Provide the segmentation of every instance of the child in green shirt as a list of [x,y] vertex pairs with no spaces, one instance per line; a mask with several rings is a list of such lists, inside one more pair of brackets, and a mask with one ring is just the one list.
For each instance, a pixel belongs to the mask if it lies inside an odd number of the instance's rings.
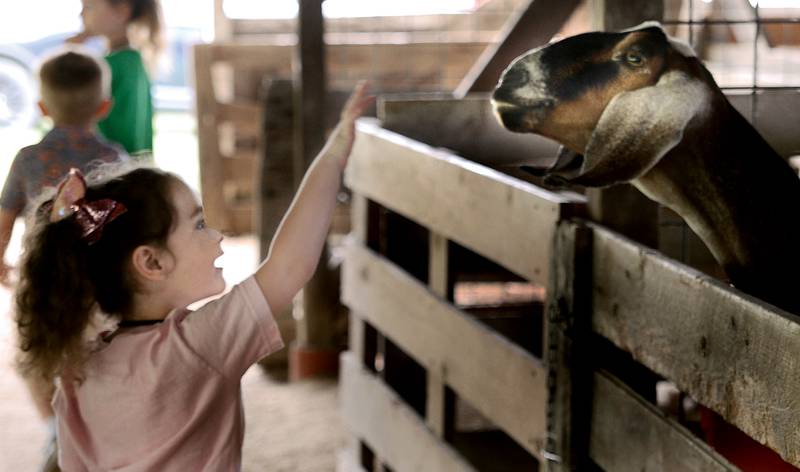
[[[112,79],[111,86],[113,106],[107,117],[98,123],[99,130],[107,139],[121,144],[131,156],[153,153],[153,132],[152,128],[153,112],[150,81],[143,57],[151,59],[147,63],[153,64],[157,53],[161,48],[162,15],[159,0],[82,0],[81,16],[85,30],[67,41],[72,42],[82,42],[92,36],[101,36],[106,39],[109,50],[106,60],[110,66]],[[138,30],[146,34],[134,36],[146,38],[142,44],[132,45],[130,39]]]

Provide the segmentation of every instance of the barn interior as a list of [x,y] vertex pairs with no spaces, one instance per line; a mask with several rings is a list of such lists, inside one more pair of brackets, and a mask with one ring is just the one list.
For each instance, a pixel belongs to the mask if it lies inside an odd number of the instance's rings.
[[[795,374],[800,352],[800,317],[736,290],[708,248],[677,213],[652,201],[628,183],[604,188],[556,186],[520,169],[521,165],[549,166],[556,160],[560,144],[539,135],[512,133],[500,125],[489,99],[507,65],[529,50],[588,31],[617,31],[658,20],[669,35],[690,44],[731,103],[797,173],[800,168],[800,4],[790,0],[477,0],[378,2],[347,0],[271,0],[258,6],[247,0],[163,0],[172,67],[156,80],[155,164],[181,176],[202,198],[207,222],[225,233],[224,277],[229,287],[247,277],[261,261],[307,167],[322,147],[355,83],[366,78],[377,104],[359,123],[356,141],[318,270],[287,312],[275,314],[287,347],[253,366],[242,379],[247,423],[242,470],[320,471],[715,470],[797,470],[800,460],[800,381]],[[0,470],[33,470],[41,463],[46,433],[14,368],[13,287],[0,287],[0,400]],[[3,178],[17,149],[39,140],[50,124],[9,100],[8,115],[22,118],[0,122]],[[707,417],[736,429],[736,444],[708,440]],[[12,265],[19,256],[24,223],[20,220],[6,258]]]

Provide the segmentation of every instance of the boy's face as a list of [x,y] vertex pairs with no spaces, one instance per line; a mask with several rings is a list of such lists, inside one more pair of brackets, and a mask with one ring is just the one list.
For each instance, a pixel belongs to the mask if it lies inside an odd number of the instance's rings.
[[128,20],[130,16],[130,8],[127,2],[120,2],[115,5],[108,0],[82,0],[82,5],[81,16],[84,26],[85,31],[90,34],[108,37],[113,37],[126,32],[127,28]]
[[174,228],[167,241],[167,245],[172,260],[171,269],[164,283],[171,284],[168,288],[174,307],[183,307],[201,299],[217,294],[224,290],[225,286],[221,268],[215,267],[215,262],[223,253],[220,244],[223,238],[220,232],[205,225],[202,209],[195,194],[183,182],[174,182],[172,192],[172,202],[176,212],[176,219]]

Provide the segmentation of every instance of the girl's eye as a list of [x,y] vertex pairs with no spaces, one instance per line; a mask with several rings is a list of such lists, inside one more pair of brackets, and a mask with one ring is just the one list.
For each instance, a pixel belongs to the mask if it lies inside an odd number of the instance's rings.
[[206,223],[204,219],[202,219],[198,221],[196,225],[196,229],[201,230],[206,228]]

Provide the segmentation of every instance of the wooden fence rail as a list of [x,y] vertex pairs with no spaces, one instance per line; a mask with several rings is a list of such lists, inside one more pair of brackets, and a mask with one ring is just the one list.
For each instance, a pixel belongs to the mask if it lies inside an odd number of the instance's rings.
[[[800,318],[780,311],[597,225],[580,220],[585,202],[579,197],[549,192],[385,129],[372,120],[361,120],[345,183],[354,192],[352,241],[347,250],[343,275],[342,301],[351,309],[350,350],[342,356],[342,413],[353,439],[339,464],[339,470],[376,470],[381,464],[397,471],[436,470],[485,470],[453,435],[453,397],[472,406],[493,426],[548,470],[567,470],[589,460],[604,470],[738,470],[683,426],[667,416],[594,359],[593,338],[628,353],[645,368],[674,382],[681,389],[743,431],[778,452],[788,462],[800,466],[800,326]],[[476,318],[456,302],[447,288],[455,279],[448,253],[450,240],[529,282],[546,286],[545,357],[540,358]],[[382,253],[376,238],[403,238],[375,227],[380,208],[414,222],[429,232],[427,281],[404,270],[404,263]],[[416,407],[388,381],[390,345],[406,354],[425,379],[423,407]]]

